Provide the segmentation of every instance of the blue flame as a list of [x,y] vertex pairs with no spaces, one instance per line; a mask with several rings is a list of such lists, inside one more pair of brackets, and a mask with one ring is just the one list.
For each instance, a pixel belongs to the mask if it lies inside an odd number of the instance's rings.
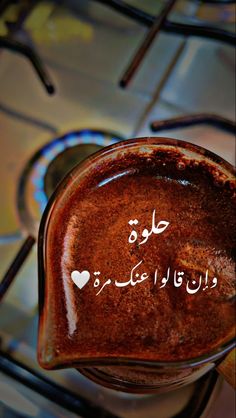
[[43,161],[39,161],[35,166],[36,176],[32,178],[32,182],[35,187],[34,196],[35,199],[39,205],[40,211],[43,212],[48,202],[48,198],[44,190],[44,185],[45,183],[44,178],[46,174],[50,162],[54,159],[62,152],[66,149],[76,146],[79,144],[87,144],[89,143],[104,146],[116,143],[122,139],[118,137],[109,137],[108,135],[98,131],[83,130],[77,132],[71,133],[56,139],[49,143],[44,146],[41,151],[41,160],[43,157]]

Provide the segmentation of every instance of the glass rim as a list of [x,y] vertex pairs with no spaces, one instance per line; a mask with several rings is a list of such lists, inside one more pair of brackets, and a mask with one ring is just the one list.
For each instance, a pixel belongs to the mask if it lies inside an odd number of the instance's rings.
[[[66,175],[58,185],[49,200],[42,216],[39,229],[38,238],[38,269],[39,291],[39,313],[43,307],[45,275],[44,261],[45,245],[48,223],[55,205],[62,192],[67,188],[71,181],[75,180],[78,173],[83,173],[91,164],[96,162],[102,157],[120,149],[132,148],[134,146],[153,146],[174,147],[178,150],[186,150],[198,155],[209,160],[213,165],[215,164],[224,169],[234,177],[236,171],[234,166],[218,155],[203,147],[183,140],[165,137],[139,137],[120,141],[105,147],[94,153],[78,164],[70,171]],[[183,369],[191,367],[196,367],[208,362],[215,361],[224,356],[236,346],[235,336],[207,353],[184,360],[175,360],[163,361],[144,359],[144,360],[126,356],[115,357],[115,356],[80,358],[72,360],[67,359],[59,364],[51,368],[59,368],[68,367],[67,364],[70,363],[75,367],[102,366],[142,366],[150,368],[179,368]]]

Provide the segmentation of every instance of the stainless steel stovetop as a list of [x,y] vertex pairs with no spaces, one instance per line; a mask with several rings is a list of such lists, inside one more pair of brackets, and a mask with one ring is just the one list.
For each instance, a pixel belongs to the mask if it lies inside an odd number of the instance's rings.
[[[178,1],[165,19],[135,73],[125,88],[120,87],[122,77],[147,34],[155,16],[159,15],[166,2],[150,0],[115,1],[67,1],[15,2],[7,1],[0,4],[0,112],[1,145],[0,184],[1,205],[0,210],[0,273],[2,278],[28,234],[36,234],[41,214],[51,190],[47,194],[43,188],[47,168],[62,151],[82,143],[87,146],[80,148],[82,157],[107,143],[106,131],[110,139],[158,135],[183,139],[204,146],[235,165],[235,138],[234,134],[235,102],[235,50],[232,44],[235,39],[233,32],[235,19],[233,2],[216,2]],[[209,418],[234,418],[234,391],[213,372],[201,381],[165,395],[153,396],[128,395],[102,388],[83,377],[75,370],[47,372],[39,368],[36,361],[37,315],[38,296],[36,246],[34,246],[13,281],[0,306],[0,348],[1,352],[0,397],[0,416],[65,417],[75,416],[90,417],[104,416],[163,418],[209,416]],[[46,89],[29,59],[29,46],[37,53],[46,71]],[[49,167],[56,177],[48,180],[52,188],[69,167],[75,163],[68,153],[68,167]],[[110,415],[93,410],[89,402],[109,411]],[[50,386],[50,382],[58,384],[65,389],[57,391],[57,386]],[[21,364],[26,365],[30,370],[21,369]],[[27,219],[32,218],[32,223],[25,221],[25,210]],[[13,51],[23,52],[27,57]],[[19,186],[23,181],[24,189]],[[159,122],[168,119],[165,124]]]

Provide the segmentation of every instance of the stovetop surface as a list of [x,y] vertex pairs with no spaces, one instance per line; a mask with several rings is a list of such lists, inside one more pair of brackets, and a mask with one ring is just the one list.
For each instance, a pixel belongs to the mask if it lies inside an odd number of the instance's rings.
[[[33,42],[55,85],[56,92],[51,97],[47,94],[29,62],[24,57],[4,49],[0,50],[0,118],[1,136],[0,193],[2,197],[0,211],[0,274],[4,274],[28,232],[20,223],[17,211],[16,199],[19,180],[23,170],[34,153],[50,141],[64,133],[91,129],[111,131],[124,138],[157,135],[183,139],[203,146],[235,164],[235,139],[232,133],[207,124],[162,131],[154,134],[149,127],[153,121],[199,113],[212,113],[231,120],[235,119],[235,81],[234,70],[235,62],[234,47],[223,42],[197,37],[189,37],[163,32],[159,33],[127,89],[119,88],[119,80],[148,30],[145,26],[98,2],[84,0],[80,2],[69,2],[70,8],[48,2],[41,2],[28,17],[16,35],[19,40],[29,43]],[[179,412],[190,399],[196,386],[192,385],[163,396],[138,397],[115,393],[90,382],[75,371],[45,372],[40,369],[35,359],[37,320],[37,270],[36,247],[34,247],[1,305],[1,331],[2,345],[7,350],[11,349],[15,358],[25,360],[34,369],[56,381],[99,403],[122,417],[140,417],[148,411],[148,417],[169,417]],[[212,15],[196,7],[197,2],[180,2],[169,17],[176,22],[207,22],[228,30],[232,29],[232,14],[228,4],[222,13],[216,12]],[[233,393],[225,382],[221,387],[219,380],[216,385],[219,391],[213,403],[214,411],[210,417],[222,417],[233,418]],[[161,2],[146,1],[145,12],[156,15],[161,7]],[[65,416],[60,412],[54,413],[49,407],[47,416]],[[144,1],[128,2],[140,8],[144,8]],[[31,416],[41,416],[33,409]]]

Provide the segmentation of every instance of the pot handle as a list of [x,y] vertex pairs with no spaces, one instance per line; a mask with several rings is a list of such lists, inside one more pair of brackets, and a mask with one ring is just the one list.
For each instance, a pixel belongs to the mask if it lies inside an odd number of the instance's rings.
[[233,388],[236,390],[236,350],[234,347],[234,349],[230,351],[221,363],[217,366],[217,370]]

